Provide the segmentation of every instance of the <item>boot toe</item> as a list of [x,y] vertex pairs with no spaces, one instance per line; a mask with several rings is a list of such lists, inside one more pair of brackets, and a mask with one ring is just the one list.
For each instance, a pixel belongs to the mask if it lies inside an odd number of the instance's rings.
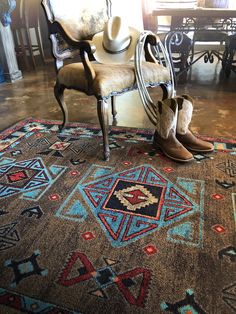
[[184,145],[184,146],[192,151],[203,153],[212,152],[214,149],[214,145],[212,143],[204,141],[198,139],[198,142],[194,144],[188,144]]
[[166,156],[175,161],[182,162],[189,162],[193,160],[194,160],[194,158],[191,152],[189,152],[186,148],[182,146],[183,147],[174,148],[162,149]]
[[212,143],[202,140],[199,138],[198,138],[189,131],[187,133],[183,135],[181,134],[177,134],[176,136],[179,141],[188,149],[192,151],[203,153],[211,152],[214,150],[214,146]]
[[169,158],[175,161],[182,162],[188,162],[194,160],[192,153],[187,150],[176,138],[172,132],[167,139],[162,139],[156,131],[154,135],[153,146],[156,148],[160,148],[165,155]]

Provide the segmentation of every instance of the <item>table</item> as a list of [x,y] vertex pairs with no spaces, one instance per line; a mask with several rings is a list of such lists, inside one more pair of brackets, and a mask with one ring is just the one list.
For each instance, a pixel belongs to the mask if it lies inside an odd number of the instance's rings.
[[[171,47],[174,45],[179,45],[182,39],[181,34],[186,33],[193,32],[199,36],[206,34],[206,30],[209,37],[213,39],[218,37],[223,32],[227,34],[232,34],[236,32],[236,10],[227,9],[207,8],[197,8],[195,9],[160,9],[152,11],[152,15],[157,17],[160,16],[171,16],[171,21],[170,30],[166,39],[166,46],[168,51],[171,57]],[[218,59],[222,60],[222,57],[220,53],[214,50],[211,51],[205,50],[197,59],[193,60],[194,51],[192,48],[192,55],[188,64],[183,67],[179,75],[185,71],[196,62],[203,57],[205,62],[213,62],[213,55],[217,56]],[[208,41],[213,41],[211,40],[205,40]]]
[[154,10],[152,13],[153,16],[172,16],[171,30],[180,30],[185,32],[206,29],[206,25],[209,28],[215,28],[232,32],[232,31],[236,31],[236,21],[233,19],[236,18],[236,10],[227,9],[205,8],[199,8],[195,9],[164,9]]

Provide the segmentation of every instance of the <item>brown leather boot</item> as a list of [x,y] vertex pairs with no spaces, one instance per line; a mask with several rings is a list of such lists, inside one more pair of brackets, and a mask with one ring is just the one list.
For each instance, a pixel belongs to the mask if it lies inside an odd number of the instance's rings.
[[188,149],[192,151],[203,153],[211,152],[215,149],[212,143],[202,140],[194,136],[190,130],[188,128],[191,121],[193,108],[193,99],[188,95],[183,95],[180,97],[176,97],[176,98],[178,105],[178,116],[177,121],[176,138]]
[[165,155],[171,159],[176,161],[183,162],[188,162],[193,160],[193,156],[177,139],[175,135],[176,133],[176,126],[178,109],[178,105],[176,100],[172,98],[173,99],[167,99],[162,101],[158,101],[157,106],[157,111],[158,119],[155,134],[154,132],[153,144],[155,148],[160,148]]

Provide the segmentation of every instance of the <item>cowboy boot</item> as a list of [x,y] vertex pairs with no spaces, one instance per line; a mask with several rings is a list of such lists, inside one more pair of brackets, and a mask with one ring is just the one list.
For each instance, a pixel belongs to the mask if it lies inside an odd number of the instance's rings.
[[214,150],[214,147],[212,143],[202,140],[194,136],[190,130],[188,128],[191,121],[193,109],[193,99],[188,95],[182,95],[182,97],[176,97],[176,98],[178,105],[178,114],[177,123],[176,136],[179,141],[188,149],[192,151],[203,153],[205,153],[210,152]]
[[154,132],[153,144],[155,148],[160,148],[165,155],[173,160],[181,162],[187,162],[193,160],[193,156],[177,139],[175,135],[176,133],[176,125],[177,121],[178,105],[176,99],[170,98],[172,99],[166,99],[162,101],[158,101],[157,106],[157,115],[159,118],[157,122],[155,133]]

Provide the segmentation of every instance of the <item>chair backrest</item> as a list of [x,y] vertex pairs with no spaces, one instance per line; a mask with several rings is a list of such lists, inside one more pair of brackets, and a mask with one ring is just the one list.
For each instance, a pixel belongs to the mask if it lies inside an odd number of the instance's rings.
[[77,0],[42,0],[42,5],[45,11],[48,22],[50,37],[52,44],[52,48],[53,54],[56,59],[56,68],[59,69],[63,64],[63,60],[74,56],[74,49],[68,46],[63,39],[60,34],[55,34],[55,31],[52,31],[50,27],[52,23],[56,21],[60,23],[60,24],[70,37],[77,41],[88,39],[92,39],[93,35],[103,30],[104,26],[111,14],[111,0],[87,0],[83,1]]

